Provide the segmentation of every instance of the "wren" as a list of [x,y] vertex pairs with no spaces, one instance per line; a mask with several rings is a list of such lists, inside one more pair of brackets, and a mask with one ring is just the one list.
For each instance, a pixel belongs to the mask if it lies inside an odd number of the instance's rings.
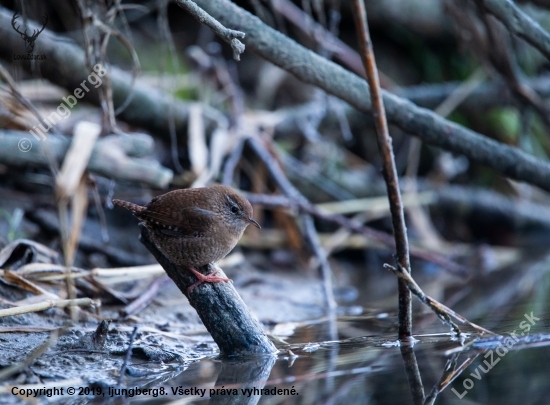
[[259,228],[259,224],[252,218],[253,210],[250,202],[236,191],[226,186],[215,185],[211,187],[175,190],[153,198],[147,205],[142,206],[125,201],[114,199],[113,203],[132,212],[149,229],[151,240],[157,247],[171,262],[188,268],[197,277],[197,281],[187,289],[188,295],[200,284],[206,282],[227,282],[231,280],[211,274],[206,276],[195,269],[208,264],[215,265],[233,249],[250,223]]

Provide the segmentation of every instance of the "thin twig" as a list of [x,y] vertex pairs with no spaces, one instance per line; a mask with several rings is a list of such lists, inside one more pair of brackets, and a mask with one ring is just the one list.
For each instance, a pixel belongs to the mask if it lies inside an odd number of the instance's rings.
[[226,28],[219,22],[198,6],[192,0],[176,0],[176,3],[181,7],[185,9],[198,21],[207,26],[223,40],[230,45],[233,50],[233,57],[236,61],[240,61],[240,55],[245,51],[245,45],[238,39],[242,39],[246,36],[244,32],[234,30]]
[[[110,31],[105,29],[104,25],[96,14],[100,14],[101,17],[106,18],[106,13],[105,4],[98,2],[92,2],[81,0],[77,0],[76,4],[81,16],[82,24],[82,30],[85,44],[84,48],[86,52],[86,66],[88,71],[98,64],[102,66],[106,66],[106,49],[110,35]],[[117,127],[113,99],[113,88],[111,80],[111,72],[107,71],[103,78],[103,84],[98,88],[99,102],[102,112],[102,130],[106,133],[117,133],[121,132]],[[132,91],[127,96],[131,97]],[[134,83],[129,86],[132,88]]]
[[425,400],[424,405],[433,405],[438,395],[458,377],[481,353],[476,353],[468,357],[461,365],[457,367],[458,353],[452,354],[452,358],[448,359],[444,368],[444,371],[439,381],[433,387],[431,391]]
[[120,0],[115,0],[115,4],[108,10],[106,14],[110,22],[111,26],[114,26],[114,21],[118,13],[120,15],[120,19],[127,35],[121,39],[120,39],[132,55],[133,62],[132,73],[132,80],[131,84],[132,90],[123,103],[115,111],[115,116],[118,116],[130,103],[134,95],[135,80],[139,74],[141,70],[139,59],[137,59],[137,55],[132,45],[133,40],[129,24],[124,12],[125,8],[139,10],[146,14],[150,11],[147,7],[139,5],[122,5]]
[[98,189],[98,185],[95,177],[91,174],[87,172],[88,181],[90,186],[90,190],[94,201],[95,208],[99,218],[99,221],[102,238],[103,243],[106,244],[109,242],[109,236],[105,211],[101,202],[101,197]]
[[[442,245],[442,238],[430,219],[428,212],[418,205],[406,206],[408,216],[424,245],[431,247],[436,249]],[[481,83],[485,76],[484,71],[479,67],[475,72],[440,103],[434,111],[444,117],[446,117],[454,111]],[[420,157],[422,142],[419,138],[412,137],[410,141],[408,162],[406,172],[404,176],[408,180],[405,184],[404,190],[411,194],[407,195],[419,203],[420,196],[418,190],[418,186],[417,175],[420,162]]]
[[[327,306],[330,312],[333,313],[337,306],[335,299],[334,301],[332,282],[332,271],[328,260],[328,256],[320,241],[312,216],[308,215],[301,215],[300,217],[302,224],[304,233],[313,251],[319,262],[323,279],[323,283]],[[331,327],[335,323],[329,323]]]
[[451,317],[452,317],[476,329],[479,333],[495,335],[496,334],[476,324],[469,321],[459,314],[424,293],[408,272],[401,267],[398,262],[397,268],[385,263],[384,268],[391,270],[399,279],[403,281],[409,290],[415,295],[426,305],[445,323],[450,326],[457,335],[461,337],[461,332],[457,325],[452,321]]
[[[409,249],[404,214],[404,210],[400,192],[391,139],[389,134],[380,87],[376,63],[368,26],[365,6],[363,0],[354,0],[353,5],[356,28],[360,42],[361,54],[367,74],[367,80],[369,84],[372,107],[372,112],[376,129],[378,146],[383,162],[383,172],[389,200],[396,247],[397,262],[404,268],[411,272],[410,264]],[[399,336],[402,339],[412,335],[412,314],[411,293],[401,279],[398,283],[399,299],[398,310]]]
[[117,386],[121,386],[122,385],[122,381],[127,368],[128,363],[131,357],[133,343],[137,333],[138,328],[139,327],[135,326],[130,337],[129,345],[123,362],[117,382]]

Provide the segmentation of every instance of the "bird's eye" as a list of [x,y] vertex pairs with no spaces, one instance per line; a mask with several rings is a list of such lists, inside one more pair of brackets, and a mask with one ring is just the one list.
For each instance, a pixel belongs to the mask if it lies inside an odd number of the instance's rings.
[[239,208],[236,206],[234,204],[231,208],[231,212],[236,214],[237,213],[239,212]]

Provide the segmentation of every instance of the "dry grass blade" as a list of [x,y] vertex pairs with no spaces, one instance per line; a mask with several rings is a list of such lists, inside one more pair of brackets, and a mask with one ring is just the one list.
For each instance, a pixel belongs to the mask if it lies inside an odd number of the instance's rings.
[[110,268],[96,268],[90,271],[92,275],[100,277],[105,278],[125,277],[129,279],[143,278],[153,276],[160,275],[165,273],[162,267],[158,264],[154,264],[152,265],[138,266],[132,267]]
[[[76,125],[73,140],[64,160],[61,170],[56,178],[56,194],[58,205],[59,216],[65,263],[66,267],[68,296],[71,300],[76,298],[76,293],[74,282],[70,275],[82,227],[85,220],[88,203],[88,197],[85,171],[92,153],[95,142],[101,132],[101,127],[95,123],[81,122]],[[72,219],[69,232],[68,209],[69,200],[72,204]],[[76,319],[76,311],[72,307],[71,312],[72,320]]]
[[88,204],[88,190],[85,177],[83,176],[80,181],[71,200],[72,204],[72,218],[70,232],[66,241],[65,249],[66,259],[66,266],[72,266],[78,243],[80,237],[80,233],[86,219],[86,216]]
[[0,309],[0,318],[3,317],[17,315],[34,312],[44,311],[51,308],[63,308],[77,306],[88,306],[97,307],[101,305],[100,301],[87,298],[78,298],[80,299],[58,300],[47,300],[37,304],[28,305],[24,306],[5,309]]
[[[130,267],[114,268],[97,268],[90,270],[85,270],[73,267],[71,271],[70,277],[74,279],[88,277],[97,277],[101,278],[106,282],[113,283],[125,281],[132,281],[138,279],[165,274],[161,266],[157,265],[150,265]],[[20,276],[25,276],[26,279],[31,279],[43,281],[52,281],[64,279],[68,276],[64,274],[66,267],[61,265],[40,263],[33,263],[24,266],[19,269],[17,273]]]
[[100,126],[94,123],[86,122],[81,122],[76,125],[73,140],[66,155],[60,171],[56,179],[56,189],[58,199],[63,199],[71,197],[75,194],[90,158],[95,142],[100,134],[101,130]]
[[[389,205],[387,197],[373,197],[369,198],[365,198],[325,203],[321,203],[316,205],[322,212],[329,214],[339,214],[343,215],[361,212],[368,212],[370,219],[386,216],[389,212]],[[406,194],[402,195],[403,199],[403,203],[405,207],[428,205],[432,204],[436,201],[437,197],[436,193],[431,191]]]
[[[10,88],[12,94],[17,101],[31,112],[34,116],[38,123],[44,122],[42,117],[34,105],[22,94],[17,85],[7,70],[0,64],[0,75],[6,82]],[[57,132],[54,126],[52,131]],[[43,140],[46,138],[42,134]],[[56,172],[53,169],[52,172]],[[56,167],[53,168],[56,169]]]

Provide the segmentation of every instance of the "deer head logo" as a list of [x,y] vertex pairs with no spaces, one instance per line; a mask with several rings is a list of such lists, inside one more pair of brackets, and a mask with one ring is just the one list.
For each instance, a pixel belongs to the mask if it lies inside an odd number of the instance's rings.
[[44,20],[43,27],[39,30],[34,30],[33,34],[29,36],[26,29],[24,32],[19,31],[19,26],[16,26],[16,21],[19,16],[17,11],[13,16],[11,22],[12,26],[17,33],[19,33],[26,43],[25,47],[28,54],[32,53],[34,46],[36,40],[38,36],[44,29],[48,21],[48,18],[46,14],[44,16]]

